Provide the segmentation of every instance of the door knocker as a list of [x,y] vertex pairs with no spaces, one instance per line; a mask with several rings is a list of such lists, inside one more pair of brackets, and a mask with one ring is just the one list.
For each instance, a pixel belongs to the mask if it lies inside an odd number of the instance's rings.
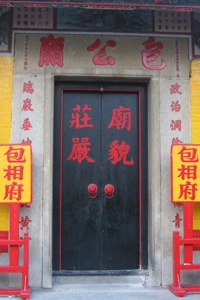
[[109,199],[113,198],[115,190],[114,186],[111,184],[106,184],[104,188],[105,197],[108,199]]
[[90,185],[89,183],[88,190],[88,194],[90,198],[96,198],[98,190],[98,188],[96,184],[92,183]]

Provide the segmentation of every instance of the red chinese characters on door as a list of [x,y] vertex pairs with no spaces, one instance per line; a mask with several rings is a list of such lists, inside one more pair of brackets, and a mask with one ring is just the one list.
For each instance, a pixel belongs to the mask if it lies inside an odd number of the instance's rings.
[[91,117],[89,117],[89,113],[88,112],[92,110],[86,103],[82,109],[81,106],[82,105],[76,104],[76,105],[73,109],[73,111],[71,115],[70,128],[73,127],[77,128],[75,129],[84,128],[88,128],[86,127],[92,128],[94,127],[93,124],[90,123],[91,119]]
[[72,141],[72,150],[67,160],[73,160],[78,162],[79,163],[80,163],[84,160],[86,160],[91,163],[94,162],[94,158],[93,160],[89,155],[90,150],[91,142],[90,142],[88,137],[83,137],[85,138],[73,138]]
[[110,147],[109,153],[108,155],[108,159],[113,163],[111,164],[116,164],[121,161],[126,165],[133,165],[134,163],[134,162],[133,158],[132,158],[128,160],[127,156],[128,156],[130,150],[130,146],[124,141],[121,142],[121,145],[118,140],[114,140],[109,147]]
[[[95,160],[89,156],[91,150],[92,144],[89,136],[85,137],[72,137],[72,148],[67,160],[72,160],[81,163],[85,160],[91,163],[95,162]],[[134,163],[133,158],[129,157],[130,145],[125,141],[113,140],[109,146],[109,150],[107,154],[108,159],[112,164],[116,164],[120,162],[126,165],[133,165]],[[115,128],[118,130],[124,130],[131,131],[132,127],[132,113],[130,107],[120,106],[112,109],[112,116],[110,121],[107,127],[108,131],[111,128]],[[92,108],[86,103],[82,106],[77,103],[72,110],[70,124],[69,128],[75,127],[78,131],[82,128],[91,128],[92,131],[94,127],[92,119],[88,113],[92,112]]]
[[130,131],[132,127],[132,115],[131,108],[127,107],[119,106],[119,108],[114,108],[112,111],[112,118],[108,126],[108,128],[116,127],[119,130],[126,128],[129,132]]

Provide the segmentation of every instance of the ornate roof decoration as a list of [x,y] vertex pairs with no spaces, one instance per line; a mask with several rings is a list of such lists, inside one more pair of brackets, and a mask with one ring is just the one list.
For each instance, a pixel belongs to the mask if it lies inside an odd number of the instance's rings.
[[98,9],[116,9],[133,10],[137,9],[150,10],[169,10],[174,11],[189,12],[196,11],[200,12],[200,0],[101,0],[67,0],[69,1],[63,0],[45,0],[41,1],[37,0],[30,0],[32,1],[26,0],[0,0],[0,6],[14,7],[16,6],[39,7],[53,7],[58,8],[62,7],[69,8],[73,8]]

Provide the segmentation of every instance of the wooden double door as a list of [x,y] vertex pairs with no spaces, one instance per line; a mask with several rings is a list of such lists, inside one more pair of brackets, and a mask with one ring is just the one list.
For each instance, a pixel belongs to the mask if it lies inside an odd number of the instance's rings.
[[54,196],[53,205],[53,272],[110,271],[135,270],[147,267],[147,210],[148,206],[147,195],[147,116],[146,89],[144,85],[96,83],[91,84],[58,82],[55,87],[54,138],[54,179],[53,192]]

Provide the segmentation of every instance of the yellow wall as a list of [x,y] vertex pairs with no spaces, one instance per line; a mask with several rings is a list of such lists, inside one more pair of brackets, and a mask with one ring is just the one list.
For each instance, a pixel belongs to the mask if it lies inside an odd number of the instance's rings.
[[[12,98],[12,88],[13,72],[13,68],[14,58],[12,57],[0,57],[0,144],[3,144],[10,143],[10,138],[11,120]],[[1,206],[0,204],[0,231],[4,231],[8,230],[8,226],[9,226],[8,222],[9,218],[9,209],[8,205],[6,205],[2,204]]]
[[[191,98],[191,117],[192,137],[192,143],[195,143],[200,144],[200,61],[196,60],[191,62],[191,78],[190,82]],[[194,211],[194,223],[193,225],[194,229],[200,229],[200,204],[195,204]]]

